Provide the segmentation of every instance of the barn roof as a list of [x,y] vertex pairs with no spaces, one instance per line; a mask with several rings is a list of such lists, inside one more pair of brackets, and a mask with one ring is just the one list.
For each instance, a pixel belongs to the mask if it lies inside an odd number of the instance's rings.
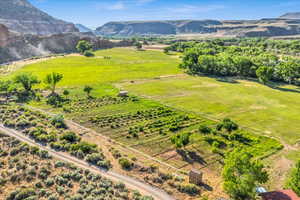
[[262,193],[261,195],[263,200],[300,200],[300,196],[299,198],[296,193],[291,190],[280,190],[278,191]]

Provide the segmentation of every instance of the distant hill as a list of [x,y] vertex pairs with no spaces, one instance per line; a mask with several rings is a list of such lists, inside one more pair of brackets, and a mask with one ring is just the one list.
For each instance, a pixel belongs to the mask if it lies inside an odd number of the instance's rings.
[[87,40],[92,44],[94,49],[103,49],[115,47],[126,46],[131,46],[133,41],[125,41],[113,42],[97,37],[93,34],[87,33],[81,33],[77,32],[71,33],[63,33],[44,36],[39,35],[21,34],[9,31],[7,27],[1,24],[0,25],[0,64],[12,61],[38,56],[42,56],[54,54],[69,53],[76,52],[76,44],[81,40]]
[[281,16],[280,17],[280,18],[291,19],[300,19],[300,12],[290,12],[292,13],[287,13]]
[[178,20],[176,21],[144,21],[114,22],[110,22],[96,29],[96,33],[102,35],[118,35],[122,36],[139,35],[167,35],[181,33],[193,33],[210,32],[210,29],[206,26],[222,25],[219,21],[213,20]]
[[0,0],[0,24],[3,24],[11,30],[21,33],[30,34],[48,35],[53,34],[69,32],[78,32],[78,30],[74,24],[66,22],[56,19],[44,12],[36,8],[26,0]]
[[75,26],[79,31],[80,32],[93,32],[93,30],[81,24],[75,24]]
[[96,34],[107,36],[126,36],[166,35],[189,34],[207,34],[223,36],[252,37],[262,37],[283,36],[287,36],[300,34],[300,20],[296,19],[270,18],[271,19],[251,20],[225,20],[221,21],[215,20],[186,20],[164,21],[139,21],[117,22],[110,22],[96,29]]

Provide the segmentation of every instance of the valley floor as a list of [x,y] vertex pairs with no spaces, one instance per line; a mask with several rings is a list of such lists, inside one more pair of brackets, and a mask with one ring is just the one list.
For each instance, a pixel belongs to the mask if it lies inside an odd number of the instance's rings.
[[[19,69],[15,72],[8,74],[5,78],[10,78],[21,72],[31,72],[43,80],[47,73],[56,72],[61,73],[65,76],[59,86],[60,92],[65,89],[71,90],[70,98],[79,99],[85,95],[82,89],[85,85],[91,85],[94,89],[91,96],[98,98],[105,96],[117,96],[119,89],[128,90],[130,95],[135,95],[142,100],[138,102],[123,102],[119,104],[108,102],[96,108],[92,106],[88,108],[81,104],[70,105],[70,107],[79,109],[66,112],[62,109],[52,108],[43,102],[30,102],[30,105],[55,113],[64,113],[68,118],[94,130],[95,134],[90,135],[90,141],[97,140],[101,145],[101,136],[97,137],[96,133],[110,137],[114,141],[147,154],[170,165],[186,173],[193,167],[202,169],[205,173],[205,178],[212,191],[206,190],[209,196],[222,195],[220,174],[221,166],[219,156],[211,152],[211,147],[206,143],[202,141],[202,137],[194,137],[193,142],[187,149],[191,152],[195,151],[204,161],[212,164],[204,165],[198,160],[189,161],[177,152],[167,136],[159,134],[157,130],[148,135],[141,135],[138,141],[128,137],[128,128],[133,124],[137,126],[148,124],[152,119],[146,118],[141,122],[124,119],[120,120],[125,127],[117,128],[106,127],[103,120],[101,125],[91,123],[91,117],[96,117],[119,116],[135,112],[154,109],[159,106],[164,106],[176,110],[176,117],[181,111],[198,117],[187,122],[188,126],[183,131],[194,131],[199,123],[203,123],[212,126],[220,120],[229,117],[241,125],[242,129],[250,133],[251,137],[257,137],[266,136],[259,139],[266,142],[266,150],[260,146],[261,152],[270,154],[264,161],[270,168],[273,177],[267,186],[270,189],[281,188],[284,183],[284,178],[294,161],[300,158],[300,124],[299,111],[300,89],[294,86],[286,85],[278,85],[275,89],[260,84],[253,80],[226,79],[213,77],[197,77],[184,74],[178,67],[181,58],[176,54],[167,55],[157,50],[136,51],[130,48],[117,48],[112,49],[97,51],[95,58],[87,58],[79,56],[70,56],[48,60],[31,64]],[[284,149],[278,152],[277,140],[283,144]],[[144,160],[144,163],[154,163],[143,156],[136,156]],[[92,102],[85,105],[93,105],[98,103]]]

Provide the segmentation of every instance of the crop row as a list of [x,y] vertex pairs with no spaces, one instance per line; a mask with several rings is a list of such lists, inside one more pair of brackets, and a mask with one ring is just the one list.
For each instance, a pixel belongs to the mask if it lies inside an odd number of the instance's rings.
[[91,123],[96,124],[101,127],[106,127],[111,126],[115,124],[116,126],[117,127],[123,123],[127,124],[126,125],[140,121],[148,120],[162,117],[171,116],[175,114],[176,113],[172,110],[167,108],[161,107],[157,107],[157,108],[145,110],[141,110],[136,112],[131,113],[119,114],[108,116],[99,116],[91,117],[90,120]]
[[103,96],[105,97],[95,98],[73,99],[70,101],[66,101],[66,105],[64,105],[64,107],[65,111],[72,112],[80,112],[89,109],[98,108],[109,105],[122,104],[122,103],[135,102],[140,100],[138,98],[133,96],[127,97],[121,97]]

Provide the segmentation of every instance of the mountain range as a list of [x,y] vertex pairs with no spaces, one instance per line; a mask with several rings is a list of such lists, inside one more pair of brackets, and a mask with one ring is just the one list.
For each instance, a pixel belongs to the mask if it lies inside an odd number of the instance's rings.
[[291,19],[300,19],[300,12],[290,12],[292,13],[287,13],[281,16],[280,18]]
[[75,24],[75,26],[79,31],[80,32],[84,32],[82,33],[87,32],[93,32],[93,30],[81,24]]
[[163,21],[139,21],[117,22],[109,22],[96,29],[96,34],[107,36],[120,36],[151,35],[167,35],[190,34],[207,34],[224,36],[243,37],[261,37],[284,36],[300,34],[300,19],[290,19],[285,15],[281,18],[275,18],[256,20],[185,20]]
[[75,24],[57,19],[51,16],[35,7],[26,0],[0,0],[0,63],[27,58],[34,56],[42,56],[57,53],[67,53],[76,51],[75,47],[77,42],[83,39],[91,41],[95,49],[107,48],[110,47],[132,45],[127,42],[115,43],[96,37],[94,33],[103,36],[140,36],[190,34],[203,34],[223,36],[250,37],[258,37],[287,36],[300,34],[300,13],[288,13],[277,18],[264,19],[258,20],[175,20],[153,21],[110,22],[98,28],[94,31],[80,24]]
[[11,30],[20,33],[27,34],[48,35],[60,33],[71,32],[78,32],[78,30],[74,24],[57,19],[38,9],[31,4],[26,0],[0,0],[0,24],[3,24]]

